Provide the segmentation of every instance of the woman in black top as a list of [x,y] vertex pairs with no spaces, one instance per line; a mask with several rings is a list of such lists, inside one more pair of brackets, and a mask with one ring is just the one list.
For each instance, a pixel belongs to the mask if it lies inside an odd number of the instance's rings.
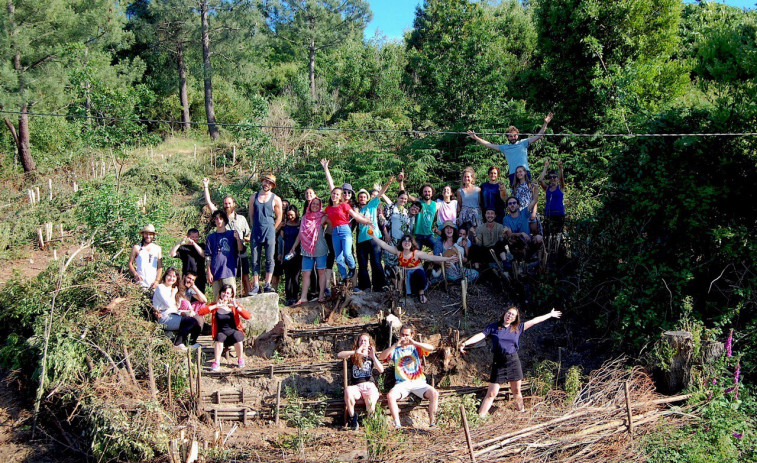
[[348,370],[349,384],[344,393],[344,398],[349,418],[349,425],[354,431],[358,429],[357,415],[354,409],[356,402],[362,398],[365,402],[367,414],[372,414],[380,394],[376,386],[373,376],[373,368],[381,374],[385,369],[376,356],[375,342],[367,332],[363,332],[355,339],[352,350],[338,352],[337,357],[341,359],[348,359]]
[[492,351],[494,356],[487,394],[482,401],[479,411],[479,417],[485,417],[499,391],[501,383],[509,382],[511,391],[515,400],[518,411],[525,412],[521,390],[521,383],[523,375],[518,354],[518,343],[520,335],[526,330],[535,325],[551,318],[561,318],[561,312],[553,309],[550,313],[537,317],[522,324],[519,309],[515,306],[509,306],[498,322],[490,324],[483,330],[462,343],[459,348],[461,353],[465,354],[465,347],[479,342],[488,337],[492,339]]

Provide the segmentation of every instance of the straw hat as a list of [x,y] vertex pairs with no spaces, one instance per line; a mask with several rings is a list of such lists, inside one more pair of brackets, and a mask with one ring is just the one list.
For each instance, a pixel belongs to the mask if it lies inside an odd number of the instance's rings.
[[454,222],[448,220],[443,222],[441,229],[442,230],[447,227],[457,228]]
[[362,193],[366,194],[370,199],[371,194],[365,189],[361,189],[357,192],[356,196],[358,196]]
[[155,227],[151,224],[148,224],[143,227],[140,232],[142,234],[148,233],[157,234]]
[[272,183],[273,187],[277,186],[276,185],[276,176],[270,173],[266,173],[268,174],[264,174],[261,178],[261,182],[262,180],[266,180]]

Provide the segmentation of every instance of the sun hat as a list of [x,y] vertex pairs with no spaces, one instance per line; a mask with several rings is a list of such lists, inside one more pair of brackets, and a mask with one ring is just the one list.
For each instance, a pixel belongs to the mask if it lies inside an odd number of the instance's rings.
[[273,184],[273,187],[276,187],[276,176],[270,173],[266,173],[268,174],[264,174],[261,178],[261,182],[262,180],[266,180]]
[[351,184],[347,183],[343,183],[341,187],[342,189],[342,190],[355,192]]
[[142,234],[148,233],[157,234],[155,227],[151,224],[148,224],[143,227],[140,232]]
[[447,227],[457,228],[454,222],[447,220],[449,221],[444,221],[441,228],[442,230]]

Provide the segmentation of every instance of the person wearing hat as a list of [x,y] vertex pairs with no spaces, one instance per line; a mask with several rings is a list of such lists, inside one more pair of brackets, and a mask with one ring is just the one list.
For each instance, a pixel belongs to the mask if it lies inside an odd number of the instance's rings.
[[[223,206],[228,218],[228,228],[237,232],[244,243],[249,243],[251,232],[247,219],[242,215],[236,212],[237,205],[234,199],[231,195],[226,195],[223,200]],[[238,257],[237,270],[237,276],[241,276],[243,288],[243,294],[247,295],[251,289],[249,274],[250,274],[250,264],[246,247]],[[203,178],[204,196],[207,205],[210,210],[211,214],[219,208],[212,202],[209,191],[209,178]]]
[[139,285],[145,290],[154,289],[159,283],[162,271],[162,250],[160,246],[154,243],[156,233],[156,229],[151,223],[143,227],[140,232],[142,236],[141,242],[133,246],[128,266],[130,271]]
[[[382,235],[378,223],[378,211],[382,197],[396,178],[392,176],[382,188],[377,196],[369,200],[371,196],[367,190],[361,189],[357,195],[357,201],[360,213],[371,220],[371,225],[358,225],[357,249],[358,269],[358,290],[365,290],[372,288],[374,292],[381,291],[387,284],[384,274],[384,270],[381,262],[382,248],[372,240],[367,230],[372,230],[374,235],[381,239]],[[368,263],[370,259],[372,278],[368,270]]]
[[276,232],[282,220],[283,215],[282,200],[272,190],[276,185],[276,176],[269,173],[262,176],[260,191],[250,196],[248,209],[251,229],[251,238],[253,285],[251,294],[259,293],[260,289],[260,275],[262,254],[265,249],[265,283],[263,291],[267,293],[276,292],[271,285],[274,269],[274,256],[276,237]]

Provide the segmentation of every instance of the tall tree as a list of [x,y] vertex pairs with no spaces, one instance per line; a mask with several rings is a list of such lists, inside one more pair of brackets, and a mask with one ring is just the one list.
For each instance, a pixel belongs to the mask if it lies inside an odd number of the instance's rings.
[[507,101],[524,93],[513,82],[531,64],[536,38],[528,10],[515,0],[507,0],[496,6],[467,0],[426,0],[417,9],[412,31],[407,37],[408,58],[407,73],[410,88],[419,105],[418,117],[421,121],[427,119],[444,126],[462,122],[469,124],[477,112],[486,112],[489,107],[501,112]]
[[212,77],[212,72],[210,54],[210,38],[208,17],[209,9],[209,2],[206,0],[201,0],[199,4],[200,10],[202,41],[203,75],[205,108],[209,134],[211,139],[215,140],[219,138],[219,131],[216,122],[213,100]]
[[373,18],[366,0],[272,0],[264,5],[271,31],[289,45],[296,53],[301,50],[306,50],[308,61],[308,77],[312,100],[316,99],[316,84],[315,73],[317,52],[337,46],[351,36],[362,34],[364,27]]
[[31,150],[29,120],[27,113],[37,106],[59,96],[66,82],[65,64],[76,55],[70,51],[99,44],[108,34],[121,29],[121,17],[116,4],[108,0],[48,0],[42,8],[37,0],[6,0],[6,13],[0,20],[0,40],[4,44],[0,49],[0,72],[3,76],[0,92],[0,107],[6,110],[15,110],[19,112],[17,125],[7,116],[4,121],[14,139],[21,165],[26,172],[34,171],[36,167]]

